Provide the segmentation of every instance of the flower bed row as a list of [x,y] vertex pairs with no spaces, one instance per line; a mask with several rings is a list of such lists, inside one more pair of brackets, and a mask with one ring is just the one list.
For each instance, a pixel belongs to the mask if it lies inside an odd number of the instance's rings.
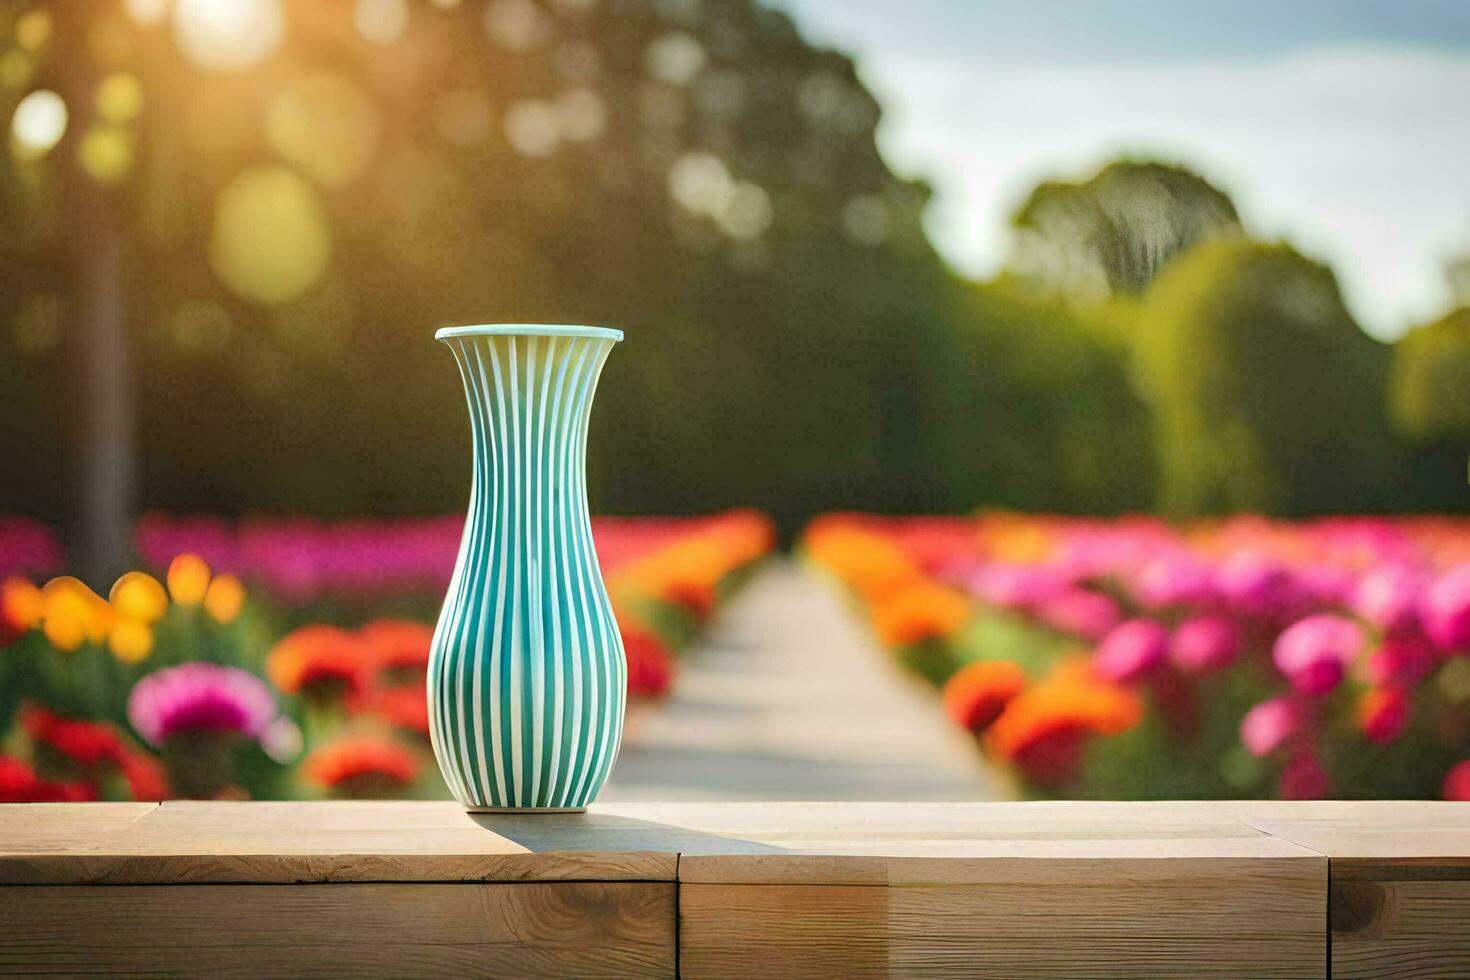
[[[199,798],[446,797],[431,759],[425,681],[434,614],[454,562],[458,528],[444,549],[443,522],[348,524],[256,521],[240,526],[154,516],[138,529],[145,566],[161,570],[128,572],[102,598],[77,579],[59,576],[41,585],[19,574],[0,581],[0,802]],[[599,553],[628,655],[630,698],[654,699],[668,691],[678,654],[774,541],[769,519],[754,512],[734,511],[700,519],[595,519]],[[418,618],[382,614],[384,609],[420,611]],[[164,541],[183,549],[164,559]],[[338,574],[360,562],[362,575]],[[285,556],[264,545],[281,542]]]
[[975,735],[986,756],[1013,775],[1020,795],[1095,798],[1470,798],[1470,520],[1437,517],[1337,518],[1293,523],[1246,517],[1176,526],[1151,518],[1092,520],[990,513],[971,518],[890,518],[839,513],[814,521],[801,542],[806,558],[838,579],[863,607],[878,637],[905,666],[941,689],[947,714]]

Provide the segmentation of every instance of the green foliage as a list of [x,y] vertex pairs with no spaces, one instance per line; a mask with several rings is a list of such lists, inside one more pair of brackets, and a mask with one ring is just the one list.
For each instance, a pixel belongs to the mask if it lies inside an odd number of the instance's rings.
[[1315,508],[1380,510],[1394,505],[1388,482],[1396,457],[1381,411],[1388,364],[1388,348],[1366,336],[1347,313],[1331,272],[1287,247],[1225,237],[1203,243],[1165,270],[1146,295],[1136,327],[1134,357],[1143,393],[1153,407],[1161,472],[1160,505],[1167,513],[1183,516],[1247,509],[1296,514]]
[[1410,331],[1394,345],[1389,388],[1389,406],[1392,420],[1403,434],[1419,445],[1443,441],[1470,442],[1470,400],[1465,396],[1470,390],[1470,306],[1451,313],[1436,322]]
[[1240,222],[1232,200],[1202,177],[1183,167],[1151,162],[1122,161],[1109,164],[1086,182],[1047,181],[1037,186],[1011,220],[1015,230],[1008,271],[1023,282],[1076,299],[1096,301],[1114,294],[1140,294],[1172,257],[1207,237],[1239,230]]

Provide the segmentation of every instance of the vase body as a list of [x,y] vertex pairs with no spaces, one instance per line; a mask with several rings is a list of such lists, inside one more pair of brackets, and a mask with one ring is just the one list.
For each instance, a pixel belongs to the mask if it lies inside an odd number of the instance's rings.
[[585,482],[585,454],[590,410],[602,367],[621,332],[605,328],[530,326],[447,327],[435,335],[452,349],[466,390],[473,444],[473,472],[468,514],[452,579],[434,634],[427,680],[432,743],[445,781],[456,798],[470,810],[573,810],[585,807],[603,785],[617,755],[626,702],[626,664],[620,636],[593,545]]

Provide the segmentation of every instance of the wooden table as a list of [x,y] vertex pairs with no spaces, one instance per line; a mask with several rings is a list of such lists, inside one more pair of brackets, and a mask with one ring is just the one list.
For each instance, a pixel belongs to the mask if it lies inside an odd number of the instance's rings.
[[582,815],[473,816],[448,803],[180,803],[0,805],[0,973],[169,973],[254,976],[317,973],[401,976],[856,976],[969,975],[1012,976],[1470,976],[1470,805],[1419,803],[609,804]]

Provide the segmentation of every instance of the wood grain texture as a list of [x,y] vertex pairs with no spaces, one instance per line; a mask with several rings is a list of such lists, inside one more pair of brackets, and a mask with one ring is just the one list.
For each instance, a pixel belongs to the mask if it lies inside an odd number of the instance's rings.
[[[86,884],[253,883],[384,881],[673,881],[677,864],[677,850],[636,850],[617,831],[624,821],[580,815],[490,816],[469,814],[453,802],[220,803],[179,801],[161,804],[125,826],[100,825],[95,833],[53,837],[53,846],[12,849],[8,837],[0,837],[0,884]],[[534,849],[514,839],[527,821],[551,821],[564,827],[559,836]],[[11,820],[28,824],[23,813]]]
[[1332,882],[1332,976],[1352,978],[1406,977],[1425,978],[1462,978],[1470,976],[1470,880],[1414,880],[1374,882],[1360,878]]
[[675,886],[671,883],[563,883],[517,884],[414,884],[135,886],[0,886],[0,973],[166,974],[256,977],[283,976],[589,976],[672,977],[675,971]]
[[156,803],[29,803],[25,804],[0,804],[0,854],[39,854],[84,849],[99,838],[108,836],[135,823],[158,808]]
[[818,885],[682,884],[680,896],[680,963],[684,977],[720,977],[768,974],[786,977],[973,976],[1223,976],[1296,977],[1323,976],[1326,960],[1323,898],[1326,887],[1326,861],[1254,858],[1239,861],[1194,859],[989,861],[991,881],[959,885]]
[[1244,816],[1252,827],[1326,855],[1332,860],[1334,878],[1470,877],[1470,805],[1452,802],[1399,801],[1321,802],[1293,804],[1263,803]]

